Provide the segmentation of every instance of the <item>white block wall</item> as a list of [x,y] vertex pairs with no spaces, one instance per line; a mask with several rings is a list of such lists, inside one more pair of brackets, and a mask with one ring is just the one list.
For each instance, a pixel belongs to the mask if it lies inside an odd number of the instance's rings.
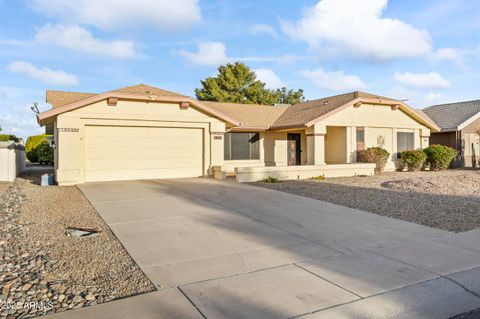
[[12,142],[0,142],[0,181],[13,182],[18,175],[20,173],[24,170],[25,166],[25,152],[23,146],[16,144]]

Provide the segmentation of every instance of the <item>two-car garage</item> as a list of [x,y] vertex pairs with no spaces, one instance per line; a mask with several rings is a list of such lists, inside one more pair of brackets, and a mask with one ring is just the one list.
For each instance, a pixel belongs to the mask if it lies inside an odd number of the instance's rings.
[[85,182],[118,180],[195,177],[202,176],[203,166],[203,128],[193,128],[122,126],[93,126],[85,125],[85,155],[84,153],[85,167]]

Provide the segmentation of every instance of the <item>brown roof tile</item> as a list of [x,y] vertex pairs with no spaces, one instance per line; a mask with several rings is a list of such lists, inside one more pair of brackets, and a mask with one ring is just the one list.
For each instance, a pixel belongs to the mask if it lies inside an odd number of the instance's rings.
[[227,115],[242,123],[240,127],[270,127],[275,121],[280,116],[289,108],[285,106],[274,106],[266,105],[246,104],[230,103],[207,101],[199,101],[203,104]]
[[377,98],[385,100],[393,100],[388,98],[363,92],[355,91],[357,92],[352,92],[328,97],[309,101],[290,106],[287,111],[282,114],[273,124],[273,128],[278,127],[303,126],[307,123],[316,119],[350,102],[360,97],[367,98]]
[[116,92],[134,94],[156,95],[165,96],[177,96],[177,97],[181,96],[183,97],[184,95],[169,91],[143,84],[139,84],[137,85],[124,87],[119,89],[112,90],[111,92]]
[[46,102],[52,105],[53,108],[57,108],[71,103],[77,102],[84,99],[98,94],[94,93],[71,92],[50,90],[46,90]]
[[[73,103],[98,94],[96,93],[70,92],[61,91],[47,90],[46,95],[46,101],[51,104],[53,108],[56,108]],[[177,93],[161,89],[147,85],[143,84],[138,84],[140,85],[129,86],[118,89],[113,90],[109,92],[115,92],[133,94],[155,95],[164,96],[172,96],[181,97],[185,96]]]

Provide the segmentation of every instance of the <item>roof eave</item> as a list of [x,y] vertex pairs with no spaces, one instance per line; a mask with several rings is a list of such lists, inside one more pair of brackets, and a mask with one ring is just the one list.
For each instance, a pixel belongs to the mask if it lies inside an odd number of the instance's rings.
[[238,126],[242,123],[225,114],[203,104],[198,101],[188,97],[178,96],[161,96],[152,94],[145,97],[145,94],[140,94],[113,92],[107,92],[86,98],[76,102],[72,103],[37,114],[37,122],[42,126],[51,121],[51,119],[63,113],[71,111],[112,97],[120,99],[131,100],[135,100],[155,102],[163,102],[178,103],[187,102],[201,110],[229,123]]

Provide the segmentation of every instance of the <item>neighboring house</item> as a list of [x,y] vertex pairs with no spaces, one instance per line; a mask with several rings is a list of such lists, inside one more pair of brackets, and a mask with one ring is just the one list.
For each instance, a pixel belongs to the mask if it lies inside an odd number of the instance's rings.
[[373,146],[382,146],[392,154],[386,168],[392,170],[398,165],[397,151],[427,147],[430,131],[437,132],[438,128],[428,117],[412,109],[400,101],[361,92],[353,92],[283,107],[199,101],[189,97],[142,84],[99,94],[47,91],[47,101],[53,108],[38,115],[38,122],[54,133],[56,146],[55,157],[56,180],[61,185],[98,181],[209,176],[224,177],[229,173],[235,173],[238,181],[250,181],[272,176],[288,179],[318,176],[342,176],[373,173],[373,164],[356,163],[356,151]]
[[431,135],[430,140],[430,144],[439,144],[449,146],[457,150],[459,155],[454,165],[472,167],[472,146],[478,159],[480,154],[480,148],[479,144],[480,138],[476,131],[480,130],[480,99],[473,101],[469,101],[431,106],[422,111],[435,122],[439,126],[441,130]]

